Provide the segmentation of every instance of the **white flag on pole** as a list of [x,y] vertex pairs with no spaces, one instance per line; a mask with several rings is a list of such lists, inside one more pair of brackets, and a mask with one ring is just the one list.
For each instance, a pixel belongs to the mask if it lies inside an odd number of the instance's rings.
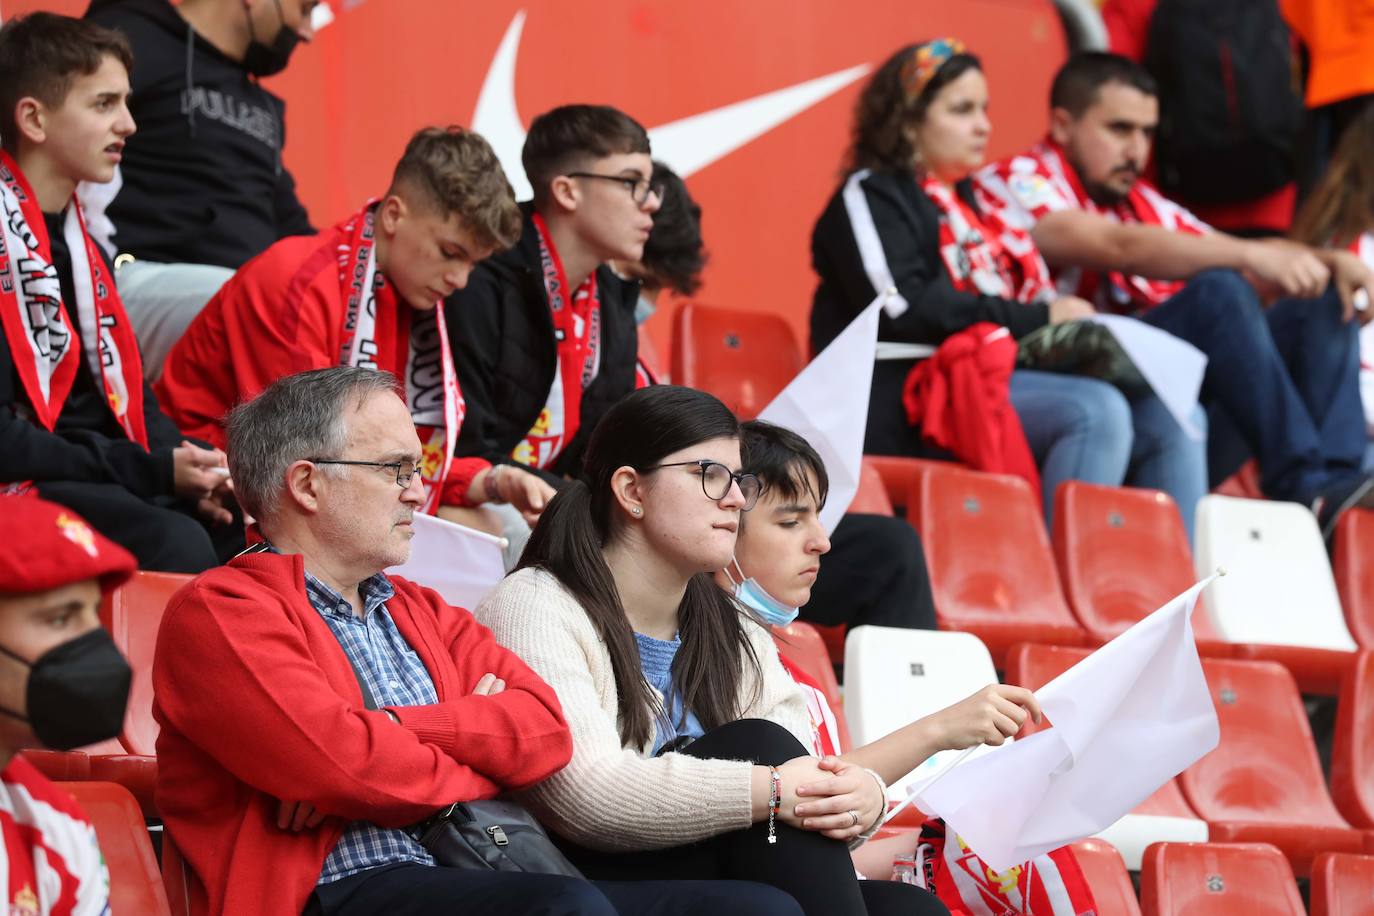
[[940,816],[991,868],[1001,871],[1107,828],[1151,795],[1158,788],[1214,748],[1219,740],[1219,725],[1195,645],[1190,618],[1200,591],[1215,579],[1215,575],[1199,583],[1123,633],[1036,693],[1053,727],[963,763],[917,791],[915,800],[924,811]]
[[470,609],[477,607],[483,597],[502,580],[505,574],[502,553],[504,539],[424,514],[416,513],[413,518],[414,530],[410,558],[405,564],[387,569],[387,575],[397,575],[437,591],[452,606]]
[[786,428],[804,437],[821,457],[830,480],[829,496],[819,518],[831,533],[848,508],[858,489],[880,313],[887,297],[880,295],[764,408],[759,418]]

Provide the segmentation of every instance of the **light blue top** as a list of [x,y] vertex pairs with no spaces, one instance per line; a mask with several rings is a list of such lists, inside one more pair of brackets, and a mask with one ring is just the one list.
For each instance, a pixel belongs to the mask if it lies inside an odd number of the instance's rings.
[[656,724],[656,735],[653,751],[656,755],[662,747],[680,737],[700,738],[704,733],[704,729],[694,713],[689,710],[684,710],[681,696],[672,686],[672,664],[681,644],[680,638],[675,636],[671,641],[660,640],[639,633],[634,633],[640,656],[642,672],[647,681],[663,695],[667,704],[667,714],[658,716]]

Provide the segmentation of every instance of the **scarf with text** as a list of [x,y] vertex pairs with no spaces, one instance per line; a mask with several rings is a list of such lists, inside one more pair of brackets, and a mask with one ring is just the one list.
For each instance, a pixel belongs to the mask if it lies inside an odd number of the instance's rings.
[[376,268],[375,200],[342,224],[348,242],[339,249],[340,281],[346,306],[339,364],[392,372],[398,376],[405,387],[405,398],[422,445],[421,473],[426,494],[422,512],[433,514],[439,505],[465,409],[450,350],[442,303],[429,310],[418,310],[399,302],[395,289]]
[[87,233],[79,202],[73,199],[65,211],[63,236],[69,251],[81,340],[75,340],[52,254],[46,224],[35,195],[12,157],[0,150],[0,290],[0,322],[36,422],[51,432],[55,428],[75,379],[83,352],[112,412],[129,439],[147,448],[143,398],[142,367],[135,335],[100,252]]
[[545,469],[549,468],[576,435],[580,426],[582,395],[599,373],[601,344],[601,315],[595,270],[576,290],[570,290],[561,260],[553,245],[546,223],[538,213],[532,218],[538,235],[542,276],[553,324],[558,364],[546,403],[534,425],[512,452],[511,457],[520,464]]
[[1005,225],[995,212],[980,213],[963,200],[946,183],[927,177],[920,180],[921,189],[940,211],[939,234],[939,250],[953,285],[957,290],[1027,303],[1044,302],[1054,297],[1054,289],[1048,268],[1028,232]]

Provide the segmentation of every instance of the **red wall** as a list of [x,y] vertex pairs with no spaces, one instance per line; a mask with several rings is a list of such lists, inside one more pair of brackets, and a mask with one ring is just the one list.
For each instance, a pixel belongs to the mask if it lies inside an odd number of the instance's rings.
[[[515,96],[523,121],[556,104],[578,101],[609,103],[624,109],[650,128],[863,64],[876,65],[902,43],[945,34],[959,36],[983,58],[991,81],[995,130],[992,154],[1001,156],[1033,141],[1043,129],[1048,82],[1065,53],[1064,38],[1050,0],[697,0],[687,3],[664,0],[530,0],[524,4],[500,0],[332,0],[337,19],[297,52],[288,71],[269,83],[289,103],[286,158],[317,226],[336,220],[382,189],[408,135],[424,123],[472,123],[478,94],[498,44],[520,10],[526,14],[516,67]],[[834,187],[859,79],[688,178],[690,188],[704,208],[704,230],[712,258],[699,299],[706,302],[786,314],[803,341],[813,279],[809,265],[809,230]],[[5,16],[37,7],[78,14],[86,0],[0,0]],[[650,328],[666,358],[672,307],[655,315]]]

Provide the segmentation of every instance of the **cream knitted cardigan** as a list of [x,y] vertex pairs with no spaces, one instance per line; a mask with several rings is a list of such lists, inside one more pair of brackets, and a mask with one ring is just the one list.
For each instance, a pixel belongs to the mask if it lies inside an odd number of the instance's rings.
[[[478,607],[474,615],[555,690],[571,732],[574,747],[571,762],[563,769],[521,796],[547,827],[584,847],[608,851],[631,851],[673,847],[751,825],[751,764],[741,761],[699,759],[676,752],[650,758],[651,747],[623,748],[617,727],[617,692],[608,651],[577,599],[550,573],[527,567],[508,576]],[[779,663],[776,647],[764,627],[748,622],[745,627],[764,676],[756,692],[756,678],[748,675],[741,689],[741,703],[758,694],[744,709],[741,718],[766,718],[790,730],[806,749],[811,746],[810,723],[801,691]]]

